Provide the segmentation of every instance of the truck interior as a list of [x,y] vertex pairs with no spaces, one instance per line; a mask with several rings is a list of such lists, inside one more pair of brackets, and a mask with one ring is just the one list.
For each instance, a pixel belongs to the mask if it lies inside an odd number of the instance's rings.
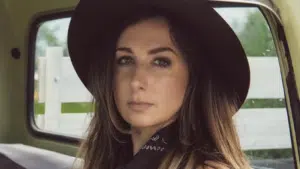
[[[0,169],[70,169],[75,165],[77,151],[80,141],[84,139],[89,122],[93,114],[92,96],[79,79],[70,61],[67,46],[67,35],[70,18],[78,0],[29,0],[25,1],[15,0],[0,0]],[[235,121],[242,147],[254,169],[300,169],[299,147],[300,143],[300,104],[299,100],[300,80],[300,17],[300,0],[209,0],[214,9],[227,21],[237,35],[243,46],[247,55],[251,72],[251,83],[247,99],[239,112],[233,117]]]

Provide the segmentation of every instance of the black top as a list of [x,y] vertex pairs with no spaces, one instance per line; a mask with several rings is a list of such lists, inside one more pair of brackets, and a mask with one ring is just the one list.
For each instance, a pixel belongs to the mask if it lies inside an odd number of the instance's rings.
[[[123,156],[121,157],[121,161],[117,168],[115,169],[157,169],[161,163],[165,155],[169,152],[171,148],[175,146],[176,140],[178,140],[178,134],[177,136],[178,130],[177,123],[173,123],[161,129],[154,134],[139,151],[139,152],[132,156],[133,152],[133,149],[132,142],[124,144],[123,149],[126,152],[127,156]],[[120,154],[122,154],[121,151]]]
[[5,155],[1,153],[0,154],[0,168],[4,167],[2,168],[5,169],[3,168],[8,169],[26,169],[15,162],[13,161]]

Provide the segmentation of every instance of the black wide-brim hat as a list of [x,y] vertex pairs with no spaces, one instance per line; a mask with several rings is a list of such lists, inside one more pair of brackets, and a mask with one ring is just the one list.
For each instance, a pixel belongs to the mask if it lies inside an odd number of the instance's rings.
[[248,93],[250,81],[250,71],[248,61],[246,55],[240,42],[236,35],[227,23],[212,7],[207,0],[80,0],[72,16],[68,33],[68,48],[71,60],[75,70],[84,85],[89,89],[89,74],[90,66],[92,61],[91,50],[97,46],[99,61],[101,63],[101,58],[106,59],[101,52],[106,48],[107,39],[111,37],[115,37],[120,35],[120,30],[116,29],[129,17],[136,15],[145,10],[158,9],[174,16],[179,19],[184,21],[186,30],[191,30],[196,31],[194,39],[199,37],[199,48],[204,48],[209,51],[209,55],[200,57],[207,57],[211,61],[209,66],[222,81],[229,91],[234,91],[237,95],[237,105],[239,109],[244,102]]

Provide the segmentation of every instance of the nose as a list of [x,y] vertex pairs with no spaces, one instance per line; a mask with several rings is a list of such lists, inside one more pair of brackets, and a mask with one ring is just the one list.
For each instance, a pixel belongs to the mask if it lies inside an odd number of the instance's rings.
[[136,66],[134,70],[133,71],[132,77],[131,86],[134,91],[141,90],[145,90],[147,88],[148,82],[148,74],[146,69],[145,66]]

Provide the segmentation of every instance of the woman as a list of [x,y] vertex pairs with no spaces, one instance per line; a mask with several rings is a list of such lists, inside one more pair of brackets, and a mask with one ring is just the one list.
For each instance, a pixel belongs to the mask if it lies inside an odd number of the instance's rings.
[[233,114],[240,108],[246,97],[248,91],[250,78],[247,59],[239,41],[231,29],[206,1],[194,0],[128,0],[124,1],[116,0],[81,0],[78,5],[72,17],[69,30],[68,41],[70,55],[74,68],[82,81],[93,95],[95,102],[95,112],[89,128],[88,136],[82,144],[80,152],[84,160],[84,169],[182,169],[230,169],[246,169],[250,167],[241,149],[232,118]]

